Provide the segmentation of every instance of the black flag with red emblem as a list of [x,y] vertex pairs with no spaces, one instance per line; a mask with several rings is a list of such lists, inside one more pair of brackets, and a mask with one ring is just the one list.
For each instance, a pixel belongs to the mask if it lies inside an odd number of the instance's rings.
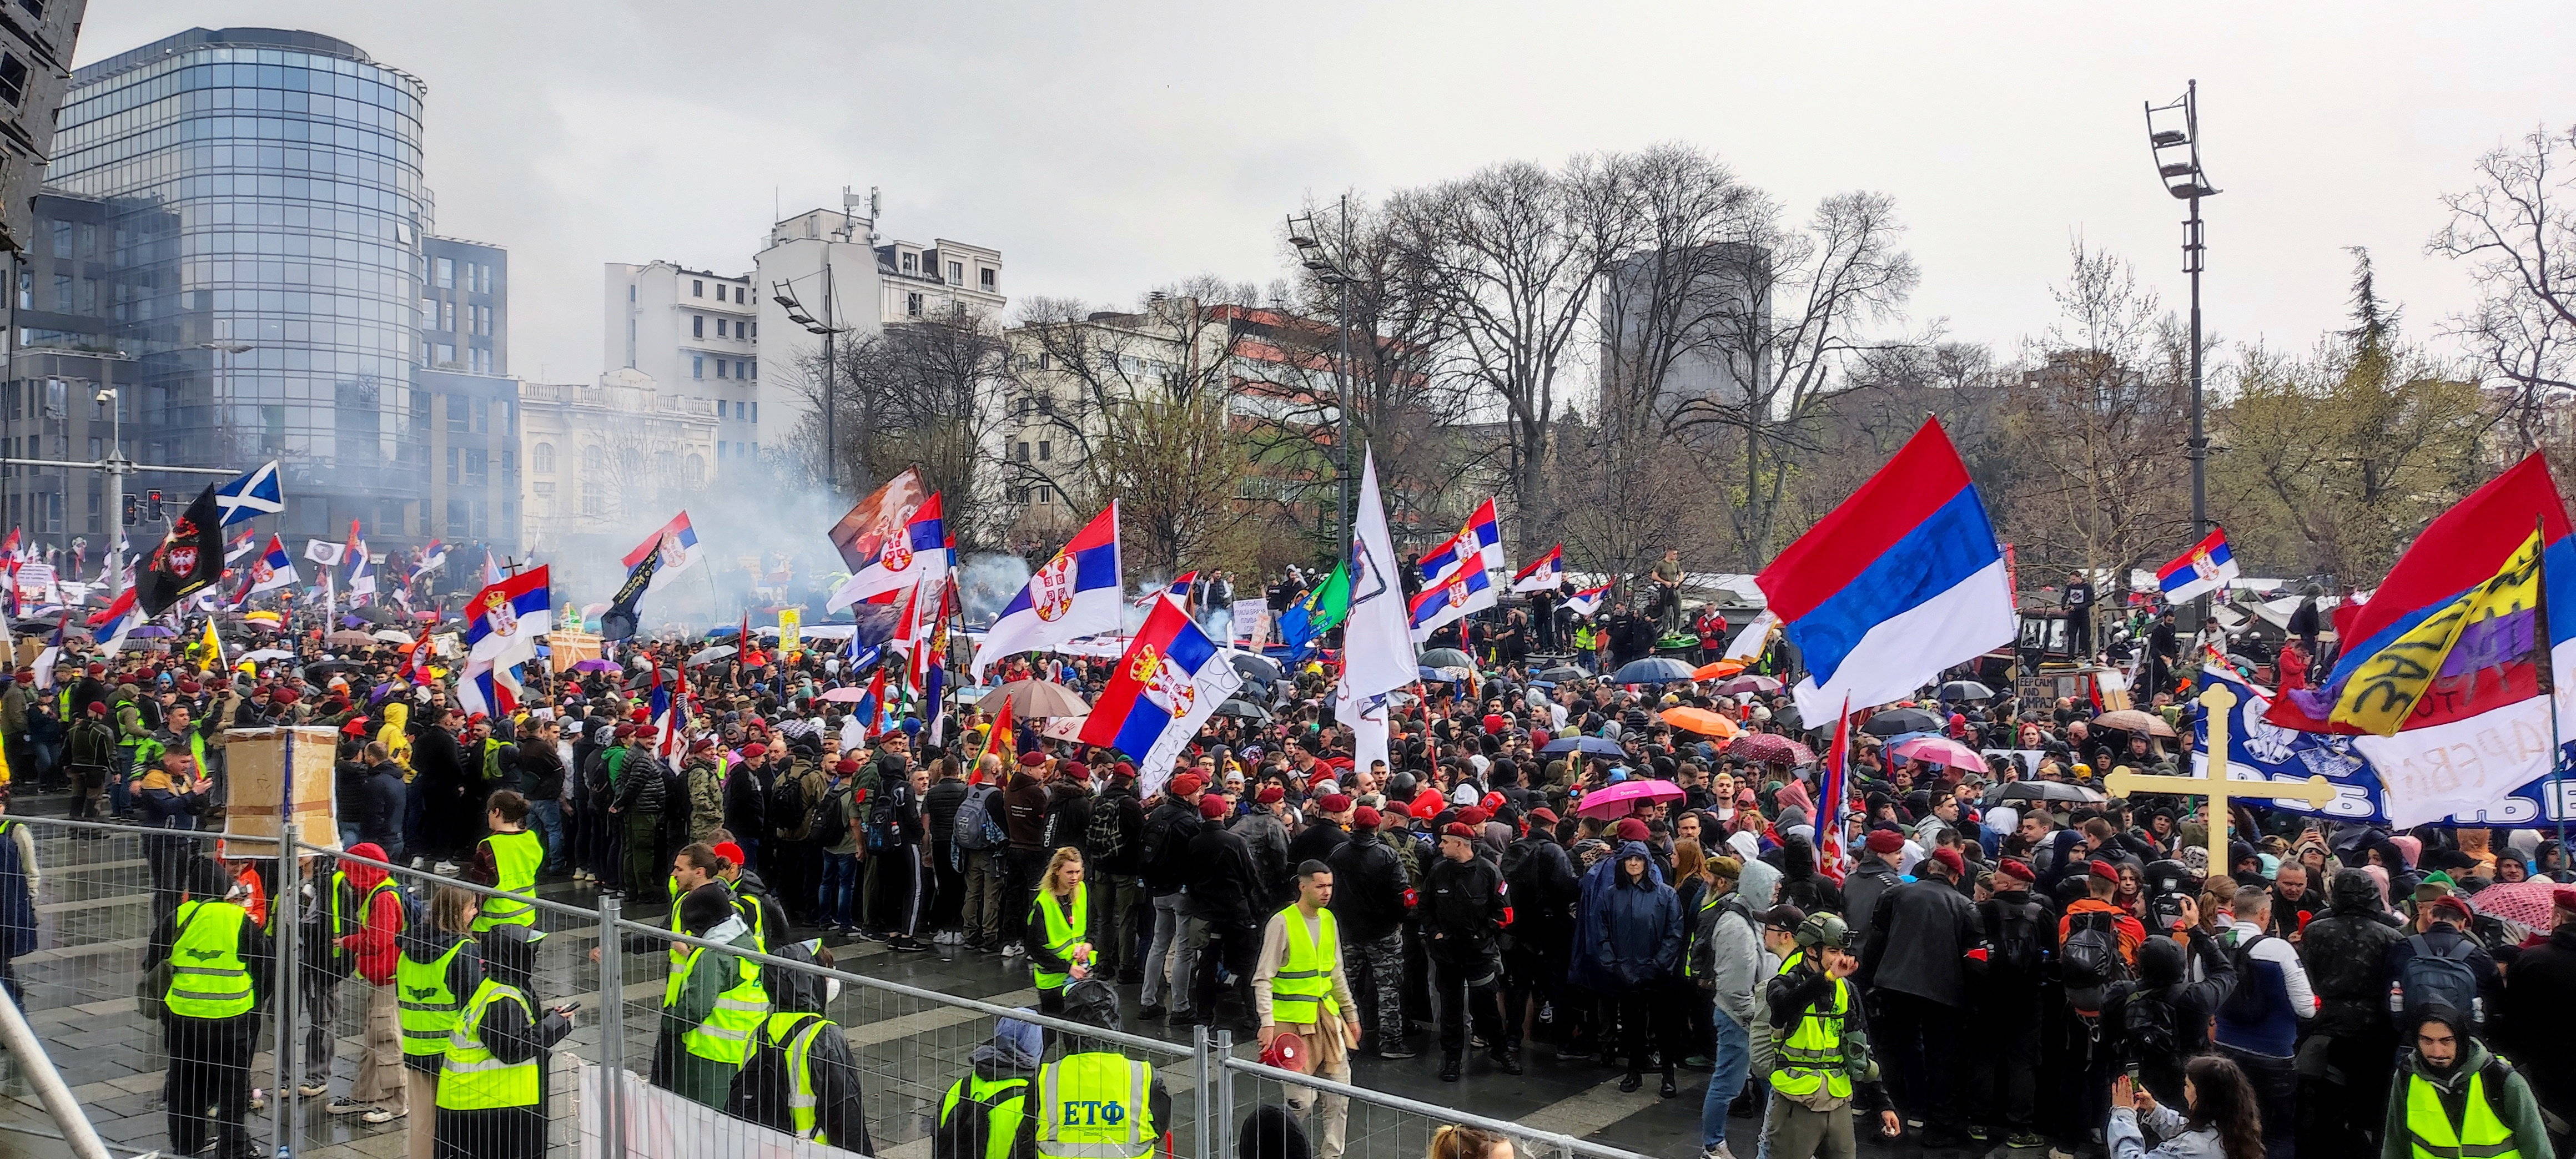
[[218,582],[224,568],[220,513],[213,485],[209,485],[172,524],[168,535],[152,553],[137,581],[138,601],[147,617],[157,617],[181,600]]

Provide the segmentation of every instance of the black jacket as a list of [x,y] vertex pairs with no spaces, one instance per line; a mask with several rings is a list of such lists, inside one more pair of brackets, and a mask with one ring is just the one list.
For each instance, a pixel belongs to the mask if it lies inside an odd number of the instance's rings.
[[1287,867],[1292,876],[1298,866],[1307,860],[1329,862],[1334,852],[1350,840],[1350,833],[1339,824],[1318,818],[1291,838],[1287,852]]
[[1249,925],[1257,919],[1256,907],[1265,895],[1249,844],[1240,836],[1220,826],[1203,826],[1188,844],[1183,913],[1219,924]]
[[2189,929],[2189,961],[2199,964],[2201,980],[2191,982],[2185,954],[2169,937],[2153,936],[2138,951],[2140,979],[2106,1005],[2103,1022],[2112,1029],[2127,1025],[2127,1004],[2156,1001],[2167,1006],[2176,1041],[2171,1052],[2159,1053],[2143,1050],[2134,1041],[2121,1044],[2129,1060],[2140,1067],[2140,1080],[2159,1101],[2171,1106],[2183,1106],[2182,1067],[2189,1057],[2211,1052],[2210,1027],[2217,1011],[2234,989],[2236,978],[2232,959],[2208,932],[2196,926]]
[[354,818],[362,841],[375,843],[389,852],[404,848],[401,839],[409,789],[401,779],[399,767],[388,761],[372,767],[364,781],[364,792],[355,803],[356,811]]
[[1380,840],[1347,840],[1330,853],[1327,863],[1333,871],[1333,899],[1331,908],[1345,936],[1352,941],[1372,941],[1397,931],[1405,915],[1406,874],[1394,851]]
[[1113,786],[1104,790],[1089,802],[1089,811],[1096,814],[1105,809],[1115,814],[1120,832],[1120,848],[1115,856],[1101,855],[1099,851],[1088,848],[1087,827],[1085,842],[1086,866],[1096,872],[1121,875],[1138,874],[1143,861],[1143,847],[1146,813],[1132,786]]
[[1848,909],[1848,925],[1855,940],[1854,944],[1866,951],[1870,944],[1879,900],[1903,882],[1903,878],[1877,855],[1864,853],[1853,870],[1845,878],[1841,887]]
[[2317,1034],[2387,1037],[2392,1035],[2385,964],[2389,947],[2405,936],[2379,907],[2376,885],[2361,869],[2340,870],[2328,887],[2328,911],[2312,920],[2299,938],[2300,957],[2321,1006],[2311,1028]]
[[1872,924],[1874,935],[1864,949],[1860,977],[1872,988],[1905,993],[1954,1007],[1965,1008],[1970,1000],[1968,954],[1985,946],[1983,925],[1972,902],[1951,883],[1936,877],[1928,877],[1883,892],[1876,903]]
[[560,755],[554,746],[530,737],[515,744],[515,762],[521,778],[522,791],[530,801],[558,800],[563,796],[566,774]]
[[2576,926],[2561,926],[2552,932],[2544,944],[2527,949],[2516,959],[2503,987],[2497,1017],[2492,1019],[2497,1047],[2514,1058],[2542,1106],[2563,1119],[2576,1120],[2576,1055],[2571,1055],[2567,1044],[2576,1041]]
[[649,751],[630,749],[619,768],[618,789],[615,805],[623,813],[661,814],[669,794],[669,771]]
[[1418,899],[1423,931],[1431,958],[1453,964],[1470,964],[1494,953],[1507,901],[1499,868],[1479,856],[1462,862],[1440,855],[1429,870]]
[[1144,885],[1152,896],[1167,896],[1180,891],[1188,881],[1191,843],[1201,830],[1202,820],[1195,804],[1177,797],[1167,797],[1146,817],[1140,851],[1140,869]]
[[729,773],[723,787],[723,811],[724,827],[738,838],[748,837],[755,839],[767,835],[766,810],[768,787],[767,769],[757,770],[746,764],[737,764]]

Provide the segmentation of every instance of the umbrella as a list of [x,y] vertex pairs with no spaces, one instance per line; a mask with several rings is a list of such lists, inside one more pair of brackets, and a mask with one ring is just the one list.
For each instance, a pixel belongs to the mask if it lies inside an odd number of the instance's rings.
[[1215,712],[1221,715],[1256,721],[1265,721],[1271,719],[1271,714],[1265,709],[1239,699],[1230,699],[1221,704]]
[[1938,731],[1945,722],[1941,718],[1919,709],[1898,709],[1876,713],[1862,727],[1862,731],[1875,736],[1888,737],[1911,732]]
[[1747,665],[1743,662],[1731,660],[1720,660],[1702,666],[1692,672],[1692,678],[1701,680],[1731,677],[1743,672]]
[[361,666],[346,660],[331,659],[316,662],[305,667],[304,675],[307,680],[317,684],[326,683],[331,676],[337,674],[362,672]]
[[1228,660],[1238,672],[1248,678],[1273,683],[1283,677],[1283,667],[1275,660],[1257,653],[1238,650],[1228,650]]
[[2159,737],[2176,737],[2176,731],[2159,716],[2130,708],[2102,714],[2095,718],[2095,723],[2104,728],[2136,734]]
[[326,642],[331,645],[355,647],[371,645],[378,642],[375,638],[367,633],[355,630],[343,629],[331,633],[326,636]]
[[843,686],[830,689],[821,694],[818,699],[825,702],[856,703],[863,699],[864,691],[855,686]]
[[1735,738],[1726,749],[1726,756],[1742,760],[1766,762],[1794,766],[1812,763],[1816,755],[1804,745],[1775,734],[1761,733],[1748,733]]
[[374,639],[381,642],[396,644],[408,644],[413,642],[414,637],[409,633],[387,629],[371,633]]
[[592,658],[576,662],[572,667],[575,671],[588,672],[611,672],[617,670],[617,665],[604,659]]
[[1650,656],[1632,661],[1618,669],[1613,678],[1613,682],[1623,684],[1652,684],[1691,680],[1692,667],[1679,660],[1661,656]]
[[2552,891],[2562,887],[2554,881],[2535,879],[2521,882],[2492,885],[2468,897],[2467,901],[2472,910],[2532,930],[2547,930],[2552,924]]
[[1987,794],[1985,804],[1990,805],[2019,800],[2098,804],[2107,801],[2106,795],[2100,790],[2091,786],[2068,782],[2024,780],[2012,782],[1998,786]]
[[1970,680],[1959,680],[1943,684],[1938,691],[1938,697],[1943,700],[1962,700],[1979,701],[1991,699],[1997,694],[1984,684]]
[[1795,706],[1778,709],[1773,715],[1772,722],[1786,729],[1804,729],[1803,716]]
[[1715,686],[1715,691],[1722,694],[1737,695],[1748,693],[1775,693],[1784,686],[1778,679],[1756,674],[1747,674],[1729,679]]
[[1701,735],[1723,739],[1731,738],[1741,734],[1742,730],[1737,724],[1720,713],[1711,710],[1689,707],[1676,707],[1662,711],[1661,720],[1675,728]]
[[1475,664],[1471,657],[1459,649],[1445,647],[1432,649],[1422,653],[1417,660],[1421,666],[1439,668],[1463,668],[1473,670]]
[[1581,668],[1569,665],[1560,665],[1543,670],[1537,674],[1538,678],[1559,683],[1572,682],[1589,678],[1590,674]]
[[1030,679],[1006,683],[987,693],[979,705],[989,703],[998,710],[1003,698],[1008,698],[1015,713],[1024,718],[1043,717],[1060,717],[1084,715],[1090,711],[1090,704],[1072,689],[1050,681]]
[[252,662],[262,662],[287,659],[293,659],[293,653],[285,650],[270,648],[252,651],[243,655],[241,659]]
[[1680,788],[1665,780],[1645,779],[1623,781],[1583,795],[1575,811],[1579,814],[1600,816],[1616,811],[1623,814],[1632,810],[1635,805],[1661,800],[1681,799],[1685,794]]
[[1561,754],[1577,752],[1587,755],[1611,757],[1625,757],[1625,751],[1616,743],[1601,737],[1581,735],[1553,739],[1540,750],[1545,754]]
[[1910,740],[1890,747],[1887,751],[1889,758],[1926,762],[1956,769],[1984,770],[1985,764],[1983,755],[1963,744],[1940,736],[1928,736]]
[[135,629],[128,634],[131,639],[159,639],[174,638],[178,635],[174,630],[160,624],[149,624]]
[[685,661],[686,666],[697,666],[735,655],[737,650],[732,645],[718,645],[703,649],[691,654]]
[[1456,683],[1458,679],[1447,671],[1435,668],[1418,666],[1417,673],[1417,680],[1428,683]]

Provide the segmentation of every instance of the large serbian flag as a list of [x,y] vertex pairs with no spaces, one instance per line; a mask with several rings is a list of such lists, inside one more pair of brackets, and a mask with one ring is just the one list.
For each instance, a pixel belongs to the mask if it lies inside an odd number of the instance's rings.
[[1930,419],[1879,472],[1777,557],[1756,579],[1791,643],[1799,649],[1810,672],[1793,691],[1804,719],[1819,723],[1842,709],[1880,705],[1908,696],[1945,669],[2014,640],[2018,627],[2006,562],[1975,485],[1937,419]]
[[2354,734],[2354,745],[2381,773],[2391,824],[2403,828],[2457,816],[2461,823],[2524,823],[2546,819],[2520,815],[2528,799],[2507,797],[2552,771],[2553,699],[2559,732],[2576,731],[2576,710],[2564,677],[2576,660],[2576,617],[2557,610],[2576,607],[2576,546],[2564,506],[2541,456],[2534,453],[2442,515],[2424,530],[2366,604],[2341,606],[2334,615],[2343,654],[2316,688],[2284,691],[2264,719],[2300,731]]
[[1556,544],[1546,553],[1514,574],[1511,590],[1515,592],[1532,592],[1543,591],[1554,593],[1560,588],[1564,580],[1561,544]]
[[1205,635],[1173,600],[1157,601],[1089,714],[1079,738],[1083,744],[1116,749],[1136,761],[1139,794],[1158,793],[1183,749],[1221,704],[1240,687],[1242,679],[1212,639]]
[[1023,652],[1043,649],[1087,636],[1120,631],[1125,605],[1120,567],[1117,502],[1113,501],[1030,578],[990,627],[974,657],[973,675],[980,682],[983,673],[994,661]]
[[1471,612],[1496,606],[1501,591],[1489,574],[1479,566],[1457,572],[1444,582],[1424,588],[1411,602],[1408,615],[1412,637],[1417,645],[1442,626],[1462,619]]
[[1421,557],[1418,563],[1425,584],[1439,584],[1453,577],[1459,570],[1472,566],[1479,570],[1498,567],[1502,564],[1502,543],[1494,501],[1489,497],[1476,509],[1460,532]]
[[670,582],[683,570],[699,561],[704,552],[687,513],[683,510],[624,556],[621,561],[629,573],[649,556],[659,555],[658,563],[647,584],[646,591],[656,591]]
[[2221,588],[2241,574],[2223,528],[2219,528],[2160,570],[2157,577],[2165,600],[2171,603],[2180,603]]
[[550,566],[539,566],[484,588],[469,602],[466,638],[470,658],[504,668],[534,657],[538,640],[550,630],[551,610]]
[[884,593],[909,591],[944,578],[950,566],[951,543],[944,525],[941,496],[935,492],[911,511],[900,528],[890,528],[869,541],[872,554],[834,591],[827,602],[827,611],[833,612]]

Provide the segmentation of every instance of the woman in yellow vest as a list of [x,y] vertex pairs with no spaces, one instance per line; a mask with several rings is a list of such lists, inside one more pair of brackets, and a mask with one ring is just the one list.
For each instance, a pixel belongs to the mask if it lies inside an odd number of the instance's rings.
[[[774,1011],[764,1020],[749,1058],[734,1083],[727,1110],[736,1116],[819,1144],[864,1155],[875,1154],[865,1116],[858,1068],[842,1028],[827,1016],[828,1004],[838,996],[840,982],[817,973],[776,969],[763,971],[764,987],[769,991]],[[831,952],[810,941],[780,946],[777,956],[829,968],[834,964]]]
[[[771,1010],[758,963],[721,951],[690,945],[666,982],[661,1026],[651,1070],[653,1084],[710,1107],[724,1108],[734,1079],[749,1056],[752,1041]],[[694,889],[681,900],[682,927],[692,936],[747,952],[761,952],[728,891],[713,882]]]
[[436,1105],[442,1063],[465,1003],[477,993],[485,977],[481,951],[469,932],[479,911],[479,895],[452,886],[441,888],[431,899],[424,921],[406,926],[396,938],[395,984],[405,1070],[405,1114],[409,1119],[406,1159],[431,1159],[433,1144],[432,1118],[425,1113]]
[[473,927],[478,936],[501,925],[534,926],[535,909],[527,898],[533,898],[538,870],[547,855],[541,839],[525,827],[529,802],[514,790],[502,789],[489,794],[486,822],[491,833],[480,844],[460,877],[469,882],[508,891],[519,896],[486,898]]
[[1057,848],[1046,868],[1025,921],[1033,936],[1026,945],[1042,1012],[1055,1015],[1063,1010],[1063,991],[1069,981],[1088,977],[1092,953],[1088,940],[1089,909],[1082,854],[1077,848]]
[[531,985],[535,944],[544,935],[511,924],[490,931],[481,938],[484,976],[460,1011],[444,1055],[436,1099],[433,1159],[542,1159],[546,1151],[548,1050],[570,1032],[573,1006],[560,1006],[540,1013]]
[[236,900],[237,886],[227,882],[216,861],[200,856],[185,864],[180,903],[157,923],[141,964],[147,973],[167,962],[171,975],[162,995],[164,1039],[169,1060],[163,1091],[169,1152],[189,1156],[211,1145],[218,1159],[250,1159],[258,1153],[243,1132],[250,1099],[251,1059],[261,1037],[259,1007],[264,1003],[274,966],[271,938]]

